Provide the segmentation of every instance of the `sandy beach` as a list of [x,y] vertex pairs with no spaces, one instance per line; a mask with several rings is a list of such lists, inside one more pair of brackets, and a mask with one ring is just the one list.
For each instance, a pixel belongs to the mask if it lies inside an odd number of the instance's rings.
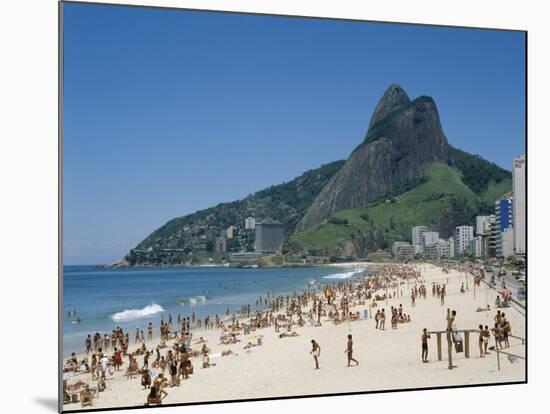
[[[448,370],[446,341],[443,339],[443,361],[437,361],[436,334],[429,341],[429,363],[421,363],[421,335],[423,327],[433,332],[445,330],[447,307],[456,311],[456,329],[477,329],[479,323],[493,328],[496,311],[493,307],[498,292],[482,284],[474,290],[473,276],[453,270],[444,275],[442,268],[429,264],[416,264],[429,291],[426,298],[417,298],[415,307],[411,306],[411,289],[414,285],[401,284],[402,296],[378,302],[378,308],[386,308],[386,330],[376,330],[374,318],[363,319],[364,310],[369,308],[368,304],[352,307],[349,311],[360,312],[361,320],[334,325],[327,317],[321,317],[322,327],[309,326],[293,328],[300,336],[280,338],[272,326],[240,337],[241,342],[229,345],[218,345],[220,332],[216,330],[193,330],[193,340],[204,336],[211,351],[210,362],[217,365],[203,370],[201,357],[192,358],[195,372],[179,386],[164,388],[168,394],[162,404],[168,404],[338,393],[525,381],[525,361],[517,358],[513,363],[505,354],[500,357],[501,369],[497,369],[496,352],[492,351],[484,358],[480,358],[477,332],[470,335],[470,358],[466,359],[464,353],[452,352],[454,369]],[[141,388],[139,375],[129,380],[123,376],[129,360],[125,356],[123,369],[106,378],[107,389],[93,399],[93,408],[144,406],[148,391]],[[525,322],[524,311],[515,305],[503,309],[515,336],[525,338]],[[390,307],[402,304],[406,314],[411,316],[411,322],[398,324],[398,329],[392,329],[389,314]],[[346,351],[347,334],[353,334],[354,357],[361,363],[357,366],[347,367]],[[440,303],[440,299],[432,296],[431,287],[433,282],[447,285],[447,294],[444,307]],[[321,345],[320,369],[316,370],[310,351],[312,338]],[[510,348],[506,350],[524,357],[526,348],[518,339],[510,338]],[[263,345],[247,350],[242,350],[248,338],[263,334]],[[80,380],[95,387],[97,381],[91,381],[91,374],[85,373],[69,379],[69,384]],[[158,326],[154,328],[155,340],[147,342],[147,349],[154,349],[158,343]],[[349,263],[347,268],[374,267],[371,263]],[[80,403],[64,404],[64,410],[82,409]],[[491,304],[491,311],[477,313],[477,308]],[[130,331],[130,352],[138,348]],[[239,355],[219,356],[224,350],[230,350]],[[464,294],[459,293],[462,282],[468,287]],[[192,342],[192,349],[200,350],[200,346]],[[488,346],[495,346],[493,336]],[[138,357],[140,368],[143,357]],[[86,354],[77,356],[80,361]]]

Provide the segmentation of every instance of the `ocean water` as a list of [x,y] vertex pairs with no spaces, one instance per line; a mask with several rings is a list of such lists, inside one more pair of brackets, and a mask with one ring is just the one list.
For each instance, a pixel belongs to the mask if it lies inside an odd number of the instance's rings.
[[[201,320],[207,315],[225,317],[225,312],[228,307],[231,313],[249,303],[252,309],[264,309],[254,304],[259,296],[265,297],[267,293],[278,295],[304,291],[311,287],[348,280],[363,273],[352,269],[329,268],[269,269],[242,269],[223,267],[169,268],[159,269],[99,269],[93,266],[65,266],[63,279],[64,295],[63,355],[84,351],[84,341],[87,334],[97,332],[110,334],[113,329],[119,326],[129,333],[132,341],[136,326],[145,331],[148,322],[153,322],[155,336],[158,336],[159,321],[163,315],[166,322],[170,312],[175,322],[179,313],[183,317],[191,316],[193,311]],[[76,323],[76,316],[67,316],[70,310],[74,310],[81,323]]]

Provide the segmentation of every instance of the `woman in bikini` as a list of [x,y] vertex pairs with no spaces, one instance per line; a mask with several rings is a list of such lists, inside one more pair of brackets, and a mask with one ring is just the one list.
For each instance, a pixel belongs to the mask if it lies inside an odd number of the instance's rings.
[[353,357],[353,345],[352,336],[350,333],[347,338],[348,338],[347,344],[347,348],[345,352],[346,354],[347,352],[348,365],[346,366],[350,367],[351,365],[351,361],[355,362],[356,365],[359,365],[359,362],[355,359]]
[[150,392],[147,397],[147,401],[146,401],[145,405],[148,406],[153,404],[160,405],[162,404],[162,400],[169,394],[161,388],[155,385],[154,385],[150,387]]
[[312,345],[312,349],[310,352],[311,355],[312,353],[315,363],[315,369],[319,369],[319,362],[318,360],[320,356],[320,353],[321,349],[319,345],[315,340],[311,340]]
[[480,324],[478,328],[479,328],[479,342],[480,358],[484,358],[484,348],[485,330],[483,329],[483,325]]

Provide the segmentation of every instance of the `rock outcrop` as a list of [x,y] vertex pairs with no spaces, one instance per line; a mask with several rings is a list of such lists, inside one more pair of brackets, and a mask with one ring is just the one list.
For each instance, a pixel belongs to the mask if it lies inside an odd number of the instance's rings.
[[392,193],[405,182],[422,177],[424,167],[434,162],[447,162],[449,158],[449,146],[442,129],[436,105],[432,98],[423,96],[411,101],[400,85],[392,84],[386,91],[374,110],[365,139],[352,153],[343,166],[326,185],[297,226],[298,232],[314,226],[338,211],[363,206]]

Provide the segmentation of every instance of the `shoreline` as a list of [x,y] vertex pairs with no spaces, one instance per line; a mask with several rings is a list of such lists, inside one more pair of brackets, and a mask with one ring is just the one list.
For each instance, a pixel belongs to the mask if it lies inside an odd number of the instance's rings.
[[[429,341],[429,363],[423,364],[420,359],[420,330],[425,327],[430,331],[444,329],[446,308],[457,309],[457,329],[475,329],[479,323],[491,325],[494,312],[475,312],[476,307],[485,307],[487,300],[492,306],[497,292],[482,286],[474,290],[472,277],[456,270],[443,275],[441,268],[431,264],[415,264],[428,288],[433,283],[449,283],[445,306],[441,306],[428,290],[427,299],[417,299],[415,308],[411,306],[410,295],[405,284],[401,286],[402,296],[381,301],[378,306],[388,308],[402,304],[406,314],[411,315],[411,323],[400,324],[396,330],[392,329],[388,320],[384,331],[376,329],[372,318],[334,325],[325,317],[321,318],[322,326],[296,327],[297,337],[281,338],[269,327],[241,336],[244,341],[231,345],[218,345],[219,330],[196,330],[194,339],[203,335],[212,351],[211,361],[217,365],[207,369],[199,368],[200,360],[194,358],[195,372],[178,387],[168,388],[165,404],[277,397],[297,395],[313,395],[336,393],[507,382],[522,382],[525,378],[525,363],[512,363],[501,356],[501,371],[497,370],[495,352],[479,359],[476,334],[470,344],[470,358],[466,359],[463,353],[454,353],[452,362],[460,368],[448,371],[445,351],[443,361],[437,361],[435,334]],[[111,377],[107,375],[107,390],[94,399],[94,408],[101,408],[143,405],[147,393],[139,384],[139,377],[127,381],[121,370]],[[525,318],[511,307],[504,310],[511,323],[514,335],[525,337]],[[346,368],[344,350],[347,333],[353,334],[355,353],[362,364],[356,367]],[[309,354],[311,338],[321,345],[320,370],[313,369],[313,360]],[[263,345],[246,350],[242,349],[247,337],[263,334]],[[149,350],[159,343],[157,326],[153,332],[156,339],[146,344]],[[509,343],[515,352],[521,353],[521,346],[512,338]],[[362,314],[369,306],[358,305],[349,310]],[[463,294],[459,293],[460,285],[468,280],[469,289]],[[65,404],[64,410],[81,409],[80,404]],[[225,357],[216,356],[229,349],[238,354]],[[77,378],[90,383],[90,374],[81,374]],[[354,262],[355,268],[366,267],[368,263]],[[130,351],[136,349],[130,332]],[[127,368],[127,357],[123,366]]]
[[[139,269],[163,269],[186,268],[238,268],[247,269],[251,268],[256,269],[301,268],[315,268],[338,267],[344,267],[353,266],[357,267],[399,265],[403,263],[397,262],[378,262],[356,261],[350,262],[342,262],[315,264],[316,263],[290,263],[279,265],[263,265],[254,267],[252,266],[241,266],[233,265],[229,262],[224,263],[202,264],[185,264],[163,265],[137,265],[133,266],[125,265],[112,265],[101,264],[81,265],[84,266],[89,266],[98,269],[104,269],[115,270],[120,269],[124,270]],[[69,266],[80,266],[78,265],[66,265]]]
[[[163,314],[165,321],[171,313],[175,321],[179,313],[183,317],[190,317],[193,312],[199,318],[203,318],[209,314],[211,318],[217,314],[221,317],[225,317],[225,309],[229,308],[229,315],[239,309],[241,305],[250,304],[253,310],[266,310],[268,306],[260,304],[255,305],[249,300],[256,300],[259,296],[266,297],[266,291],[258,283],[254,299],[242,299],[238,305],[234,300],[237,293],[229,295],[229,299],[216,296],[226,291],[215,292],[212,297],[208,290],[182,296],[176,301],[155,297],[149,301],[134,304],[115,308],[100,316],[105,320],[97,324],[90,324],[88,315],[77,314],[84,320],[82,326],[73,322],[76,315],[66,314],[74,308],[66,308],[63,316],[64,335],[63,358],[68,358],[74,351],[78,356],[83,352],[86,335],[98,333],[111,336],[112,330],[120,326],[133,337],[136,327],[146,330],[148,321],[152,321],[156,325]],[[290,295],[294,293],[301,293],[308,289],[318,288],[322,285],[345,281],[346,278],[341,279],[337,277],[331,280],[331,275],[342,276],[338,273],[358,272],[357,268],[337,266],[316,266],[309,269],[324,269],[323,274],[316,276],[305,269],[301,269],[301,274],[291,287],[286,284],[276,287],[274,291],[269,288],[269,292],[278,295]],[[281,274],[286,275],[285,270],[291,271],[296,269],[289,268],[283,269],[262,268],[256,269],[243,269],[243,273],[234,273],[242,269],[219,267],[212,267],[216,269],[231,271],[231,277],[236,274],[247,275],[246,270],[255,271],[268,271],[281,270]],[[132,316],[128,319],[112,319],[117,316],[126,313],[144,313],[140,316]],[[185,267],[164,269],[168,271],[191,270]],[[160,308],[153,313],[148,313],[153,306]],[[259,275],[253,279],[268,278],[269,274],[265,276]],[[152,269],[135,269],[136,273]],[[286,279],[294,280],[292,272]],[[73,307],[80,310],[77,302]],[[115,274],[117,270],[107,269]],[[207,280],[209,272],[203,275]],[[219,309],[212,310],[213,305]],[[310,282],[315,279],[315,285]],[[369,272],[367,267],[364,272]],[[246,292],[249,297],[251,292]],[[127,271],[131,273],[134,269]]]

